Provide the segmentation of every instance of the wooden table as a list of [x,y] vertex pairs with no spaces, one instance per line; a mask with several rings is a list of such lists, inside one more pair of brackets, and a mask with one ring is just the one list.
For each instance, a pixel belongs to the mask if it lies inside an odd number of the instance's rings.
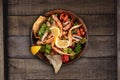
[[[117,0],[64,0],[7,0],[4,1],[4,7],[1,7],[3,4],[2,5],[2,0],[0,0],[0,11],[2,14],[0,14],[0,64],[3,66],[0,66],[0,76],[1,80],[7,79],[12,80],[33,80],[38,79],[36,80],[43,79],[70,79],[91,80],[117,80],[117,73],[118,75],[118,79],[120,79],[119,75],[120,69],[117,69],[117,53],[119,53],[118,56],[118,64],[119,62],[120,58],[120,27],[117,28],[117,4]],[[37,58],[30,53],[30,31],[32,26],[34,22],[38,17],[40,15],[52,9],[64,9],[72,11],[81,17],[84,21],[87,26],[88,30],[89,40],[88,48],[84,55],[77,61],[69,65],[63,66],[59,72],[59,73],[55,75],[53,71],[52,67],[42,62]],[[118,12],[118,16],[120,16],[120,9]],[[4,21],[3,20],[3,14],[4,14]],[[118,65],[120,68],[120,63]],[[3,38],[4,40],[4,45],[3,42]],[[119,19],[118,17],[118,21],[120,21]],[[119,27],[120,25],[120,24],[118,24]],[[4,33],[3,31],[4,28]],[[119,0],[118,3],[119,4]]]

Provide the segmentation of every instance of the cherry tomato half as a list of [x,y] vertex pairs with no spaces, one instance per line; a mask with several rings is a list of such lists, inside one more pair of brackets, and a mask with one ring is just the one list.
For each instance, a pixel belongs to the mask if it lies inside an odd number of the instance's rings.
[[81,36],[80,30],[78,28],[77,30],[77,35],[80,36]]
[[63,63],[69,62],[69,56],[67,55],[63,55],[61,57],[63,62],[65,62]]
[[60,16],[60,20],[66,22],[68,19],[68,14],[64,13],[63,12]]
[[63,20],[65,23],[68,19],[68,16],[67,13]]
[[80,33],[82,34],[80,35],[85,36],[85,32],[84,31]]
[[85,30],[82,28],[80,28],[80,31],[83,32]]
[[80,27],[80,30],[79,28],[81,36],[84,37],[85,35],[85,31],[83,27]]
[[64,16],[63,12],[60,16],[60,20],[63,20]]

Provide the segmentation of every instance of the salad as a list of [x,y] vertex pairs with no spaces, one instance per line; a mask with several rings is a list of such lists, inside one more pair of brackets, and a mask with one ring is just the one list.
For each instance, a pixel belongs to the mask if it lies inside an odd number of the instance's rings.
[[86,46],[87,40],[87,30],[85,25],[82,20],[72,13],[68,11],[62,10],[54,10],[56,11],[52,11],[45,14],[45,16],[39,16],[39,17],[35,22],[33,25],[32,30],[32,38],[31,53],[34,55],[42,55],[42,57],[44,56],[49,62],[49,63],[53,65],[55,72],[56,73],[57,73],[62,65],[62,64],[66,64],[71,62],[78,57],[82,53]]

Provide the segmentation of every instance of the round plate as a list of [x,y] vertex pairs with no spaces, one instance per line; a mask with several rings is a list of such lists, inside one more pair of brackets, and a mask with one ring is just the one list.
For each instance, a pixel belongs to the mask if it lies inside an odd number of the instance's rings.
[[[78,54],[76,56],[73,60],[66,63],[62,63],[64,64],[68,64],[73,62],[82,56],[82,55],[86,49],[88,42],[88,33],[87,28],[85,24],[81,18],[72,12],[67,10],[52,10],[47,12],[42,16],[48,17],[52,15],[52,14],[59,13],[66,13],[70,15],[79,21],[82,25],[82,28],[83,26],[86,32],[87,43],[86,41],[85,45],[83,50],[82,48],[82,51]],[[39,52],[35,55],[39,57],[37,58],[39,58],[44,62],[48,64],[50,64],[48,60],[44,55]],[[36,40],[33,34],[33,32],[31,29],[31,37],[30,35],[31,41],[30,40],[31,46],[36,42]]]

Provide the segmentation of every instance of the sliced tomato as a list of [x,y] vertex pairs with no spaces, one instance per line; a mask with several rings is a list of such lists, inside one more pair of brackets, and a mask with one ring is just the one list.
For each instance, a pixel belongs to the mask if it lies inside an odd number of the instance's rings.
[[84,31],[80,33],[82,34],[80,35],[85,36],[85,32]]
[[68,15],[66,14],[63,20],[64,22],[68,21]]
[[66,22],[68,19],[68,14],[64,13],[61,13],[60,16],[60,20],[64,22]]
[[60,13],[60,20],[63,20],[64,16],[63,12],[61,15]]
[[70,58],[68,55],[62,55],[62,57],[61,57],[63,62],[65,62],[63,63],[69,62]]
[[80,30],[80,36],[84,37],[85,35],[85,31],[83,27],[80,27],[79,32]]
[[77,30],[77,35],[80,36],[81,36],[80,30],[78,28]]
[[80,30],[82,32],[85,30],[81,27]]

